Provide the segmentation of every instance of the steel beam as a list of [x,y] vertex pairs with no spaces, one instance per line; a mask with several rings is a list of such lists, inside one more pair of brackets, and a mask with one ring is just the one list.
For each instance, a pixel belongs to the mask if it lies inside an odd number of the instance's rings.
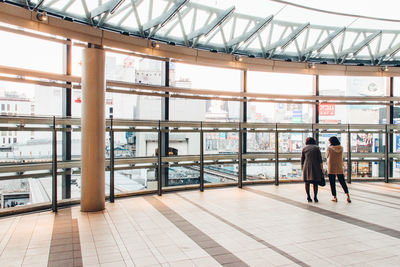
[[206,36],[210,33],[216,28],[221,25],[234,13],[235,8],[234,6],[225,10],[218,14],[216,18],[208,24],[207,24],[200,28],[187,35],[188,40],[191,40],[198,37],[202,36]]
[[325,39],[318,43],[314,45],[307,49],[306,50],[303,54],[302,52],[302,57],[306,57],[305,56],[308,58],[313,51],[317,51],[319,53],[324,50],[327,46],[333,42],[336,37],[337,37],[347,29],[344,27],[342,27],[329,34]]
[[122,4],[125,0],[111,0],[97,7],[91,11],[90,10],[90,15],[92,19],[104,13],[108,13],[113,14]]
[[274,43],[269,47],[265,50],[268,51],[273,51],[270,56],[272,55],[275,50],[279,47],[280,47],[283,49],[284,49],[292,43],[302,32],[310,26],[310,23],[306,23],[297,27],[296,29],[285,38],[282,39]]
[[249,40],[256,34],[266,27],[272,20],[273,19],[273,15],[270,16],[260,21],[251,29],[247,32],[229,41],[227,44],[228,47],[232,47],[236,45],[239,45],[245,43]]
[[160,16],[149,21],[143,25],[143,31],[147,31],[155,27],[159,27],[160,28],[162,27],[177,14],[182,7],[189,1],[187,0],[179,0],[179,1],[175,3],[172,7]]
[[376,32],[371,34],[365,38],[365,39],[349,48],[339,53],[338,53],[337,57],[342,59],[343,62],[347,57],[349,54],[353,54],[353,56],[356,56],[363,48],[367,46],[377,37],[382,34],[382,31],[376,31]]

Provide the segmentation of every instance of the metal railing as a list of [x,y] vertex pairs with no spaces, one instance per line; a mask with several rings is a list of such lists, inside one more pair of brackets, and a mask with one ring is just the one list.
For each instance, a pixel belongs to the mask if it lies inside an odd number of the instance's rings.
[[[106,161],[106,171],[110,172],[110,201],[114,202],[114,172],[123,170],[142,169],[157,169],[157,192],[160,196],[166,188],[162,186],[162,168],[174,167],[197,166],[199,174],[199,184],[194,186],[203,191],[205,187],[205,169],[207,165],[224,164],[238,164],[237,180],[235,184],[239,187],[252,182],[247,180],[246,173],[242,168],[249,164],[261,164],[270,163],[275,164],[275,173],[274,182],[277,186],[280,181],[279,164],[287,162],[300,163],[300,152],[290,152],[280,151],[279,144],[283,142],[280,138],[280,134],[295,133],[302,133],[309,136],[317,136],[321,134],[347,134],[347,151],[344,157],[348,164],[347,173],[348,181],[351,182],[352,162],[357,161],[384,162],[384,181],[389,182],[391,163],[400,159],[400,153],[392,152],[390,141],[393,134],[400,134],[400,125],[342,124],[301,124],[279,123],[207,122],[157,121],[122,120],[110,118],[106,120],[106,130],[109,134],[110,157]],[[3,162],[0,166],[0,180],[10,180],[28,178],[52,177],[52,210],[57,212],[57,176],[68,174],[80,174],[80,159],[64,161],[57,159],[57,133],[65,131],[80,132],[80,119],[76,118],[41,117],[10,117],[0,116],[0,131],[42,131],[52,133],[52,153],[51,160],[42,162],[37,160],[28,161],[11,161]],[[114,134],[119,132],[152,133],[157,135],[158,152],[155,156],[143,157],[114,158]],[[160,153],[163,141],[161,137],[162,133],[197,133],[199,137],[199,154],[193,155],[180,155],[166,156]],[[234,133],[238,135],[238,142],[237,151],[227,154],[209,154],[204,151],[204,139],[208,133]],[[274,151],[250,152],[243,151],[243,143],[248,141],[243,139],[244,133],[269,133],[274,136]],[[366,153],[352,152],[352,141],[351,134],[366,133],[379,134],[379,138],[382,138],[380,152]]]

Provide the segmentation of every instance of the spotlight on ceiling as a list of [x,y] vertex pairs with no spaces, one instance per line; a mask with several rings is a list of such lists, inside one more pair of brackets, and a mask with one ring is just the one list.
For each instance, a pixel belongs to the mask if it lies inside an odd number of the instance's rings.
[[389,71],[389,70],[388,66],[381,66],[381,71],[385,72]]
[[37,13],[37,16],[36,16],[38,20],[42,22],[46,22],[48,19],[48,17],[46,11],[45,11],[41,13]]
[[308,66],[309,69],[315,69],[316,68],[315,63],[311,62],[309,62],[307,66]]
[[235,61],[239,61],[239,62],[243,61],[243,58],[238,55],[234,55],[236,56],[234,57]]
[[156,41],[152,41],[151,44],[152,47],[155,48],[159,48],[160,47],[158,43]]

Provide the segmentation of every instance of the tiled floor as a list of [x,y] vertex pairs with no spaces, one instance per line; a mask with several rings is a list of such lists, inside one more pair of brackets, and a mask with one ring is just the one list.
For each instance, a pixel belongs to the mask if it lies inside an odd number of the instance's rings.
[[328,186],[319,190],[320,203],[307,203],[303,184],[248,186],[241,189],[233,188],[209,189],[204,192],[192,191],[165,194],[161,197],[151,196],[117,199],[115,203],[107,203],[105,212],[81,213],[78,207],[63,209],[56,214],[44,212],[0,219],[0,266],[181,266],[396,266],[400,266],[400,183],[354,183],[349,186],[353,202],[348,204],[339,184],[338,203],[331,202]]

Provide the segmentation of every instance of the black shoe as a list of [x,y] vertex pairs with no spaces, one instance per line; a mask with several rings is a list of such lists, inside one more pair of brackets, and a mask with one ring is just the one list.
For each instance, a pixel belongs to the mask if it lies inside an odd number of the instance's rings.
[[314,199],[314,203],[315,201],[317,204],[318,200],[316,196]]
[[309,202],[313,202],[312,201],[311,197],[307,197],[307,201]]

